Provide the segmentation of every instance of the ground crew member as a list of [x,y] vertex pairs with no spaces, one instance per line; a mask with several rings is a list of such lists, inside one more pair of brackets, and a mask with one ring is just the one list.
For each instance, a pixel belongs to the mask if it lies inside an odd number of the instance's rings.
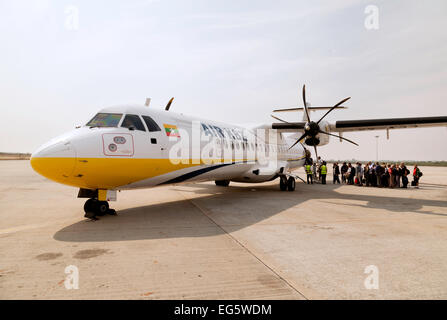
[[[307,176],[307,184],[314,184],[313,183],[313,179],[312,166],[310,164],[306,164],[308,165],[305,165],[305,169]],[[310,183],[309,182],[310,179]]]
[[324,160],[320,168],[320,172],[321,176],[322,184],[326,184],[326,180],[327,170],[326,162]]

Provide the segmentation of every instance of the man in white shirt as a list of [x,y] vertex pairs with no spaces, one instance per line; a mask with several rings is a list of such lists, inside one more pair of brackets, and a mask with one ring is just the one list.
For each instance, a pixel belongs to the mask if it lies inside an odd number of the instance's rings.
[[362,182],[363,178],[364,170],[361,163],[359,162],[357,163],[356,172],[356,176],[358,180],[358,184],[361,186],[362,186]]

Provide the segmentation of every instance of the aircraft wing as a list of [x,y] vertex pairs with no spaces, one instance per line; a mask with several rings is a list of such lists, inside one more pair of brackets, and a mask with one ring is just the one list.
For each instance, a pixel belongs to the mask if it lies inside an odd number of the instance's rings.
[[[337,121],[329,125],[330,132],[340,132],[338,133],[347,132],[360,131],[383,130],[390,129],[409,128],[434,127],[447,126],[447,116],[442,116],[438,117],[397,118],[381,119],[357,120],[345,120]],[[275,123],[272,123],[272,129],[276,129],[282,132],[292,132],[303,131],[306,122],[279,122]]]
[[337,132],[367,131],[374,130],[394,129],[405,128],[434,127],[447,126],[447,116],[442,116],[440,117],[428,117],[406,118],[377,119],[363,120],[347,120],[337,121],[330,125],[330,131]]

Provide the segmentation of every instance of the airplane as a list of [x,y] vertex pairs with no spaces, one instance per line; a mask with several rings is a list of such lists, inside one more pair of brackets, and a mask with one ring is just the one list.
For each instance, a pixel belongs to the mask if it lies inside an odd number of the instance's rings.
[[[100,216],[107,214],[113,215],[117,212],[109,207],[109,201],[116,201],[118,190],[149,188],[165,185],[207,181],[214,181],[217,186],[228,187],[230,182],[259,183],[279,179],[280,191],[295,191],[297,177],[292,171],[302,166],[312,156],[306,146],[314,148],[317,157],[317,146],[328,145],[330,136],[358,145],[341,135],[345,132],[368,130],[387,130],[388,134],[390,129],[447,126],[447,116],[436,117],[352,120],[329,122],[323,119],[333,110],[346,108],[343,104],[351,98],[347,98],[330,107],[312,107],[306,100],[305,85],[302,90],[303,108],[276,109],[272,112],[303,111],[303,122],[289,122],[272,115],[279,122],[248,126],[243,126],[192,117],[170,111],[173,97],[163,109],[149,108],[150,99],[143,105],[124,105],[104,108],[84,125],[51,140],[40,147],[32,154],[30,160],[32,168],[41,175],[56,182],[79,188],[78,198],[87,198],[84,207],[85,217],[95,220]],[[328,110],[318,121],[312,121],[308,113],[320,110]]]

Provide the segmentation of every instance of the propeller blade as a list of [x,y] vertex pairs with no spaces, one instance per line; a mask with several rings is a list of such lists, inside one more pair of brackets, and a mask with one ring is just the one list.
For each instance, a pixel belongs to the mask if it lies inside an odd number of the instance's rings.
[[352,97],[347,97],[349,98],[346,98],[341,101],[334,106],[324,115],[320,119],[317,123],[318,124],[331,112],[335,109],[340,105],[349,100]]
[[167,104],[165,108],[166,111],[168,111],[174,99],[174,97],[172,97]]
[[359,146],[358,144],[348,139],[338,135],[333,134],[320,130],[319,132],[330,136],[337,137],[337,138],[342,139],[353,144],[357,146]]
[[308,111],[307,106],[305,91],[305,85],[303,85],[302,95],[303,97],[304,108],[307,118],[308,122],[311,122]]
[[289,149],[289,150],[293,148],[295,145],[299,143],[299,140],[297,140]]
[[299,107],[300,108],[296,107],[298,108],[290,108],[276,109],[271,112],[285,112],[300,111],[304,110],[303,108]]
[[271,117],[275,119],[284,123],[286,123],[290,124],[290,122],[283,120],[275,116],[271,115]]
[[291,149],[298,143],[307,136],[307,132],[305,132],[300,138],[296,140],[296,141],[289,149],[289,150]]

